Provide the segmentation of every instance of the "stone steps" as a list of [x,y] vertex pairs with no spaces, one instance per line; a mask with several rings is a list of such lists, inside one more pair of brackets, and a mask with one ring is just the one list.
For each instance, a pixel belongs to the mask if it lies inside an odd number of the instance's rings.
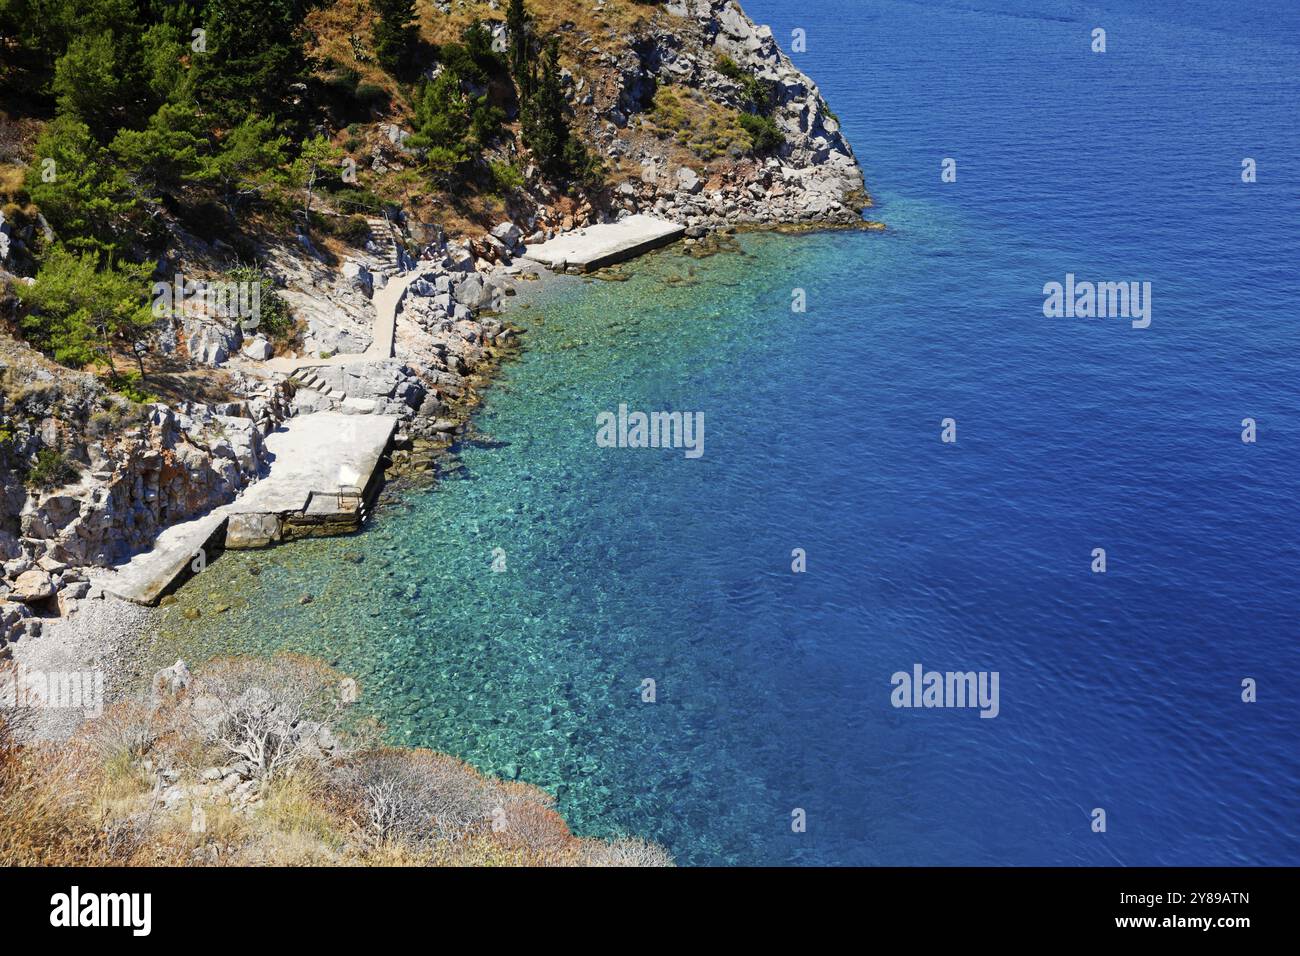
[[346,393],[327,384],[310,369],[299,369],[290,376],[291,380],[298,386],[318,393],[338,402],[344,402],[347,398]]
[[399,271],[400,249],[390,221],[381,217],[367,217],[367,221],[374,244],[378,247],[382,260],[373,271],[379,271],[390,277]]

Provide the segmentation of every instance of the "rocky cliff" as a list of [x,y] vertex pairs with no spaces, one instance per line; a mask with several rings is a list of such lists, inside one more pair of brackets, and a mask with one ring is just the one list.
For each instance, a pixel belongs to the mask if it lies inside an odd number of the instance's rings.
[[[620,54],[600,54],[595,62],[612,72],[613,83],[603,79],[591,103],[594,137],[609,155],[620,157],[636,174],[617,189],[618,206],[649,212],[692,226],[716,229],[729,225],[813,223],[851,225],[861,222],[860,210],[868,203],[862,171],[835,118],[814,82],[780,50],[769,27],[754,25],[733,0],[675,0],[632,37]],[[656,101],[678,89],[690,92],[679,98],[687,122],[722,122],[710,105],[741,112],[756,81],[771,90],[770,116],[784,137],[784,144],[765,158],[734,154],[728,147],[718,159],[703,159],[715,144],[696,149],[691,131],[677,130],[666,149],[662,133],[672,118],[672,107]]]
[[[80,599],[97,596],[82,568],[111,566],[150,546],[159,531],[229,501],[267,471],[261,440],[289,417],[327,410],[400,415],[402,438],[444,443],[463,421],[482,374],[518,344],[518,332],[497,314],[518,283],[536,277],[524,247],[570,230],[643,212],[682,224],[691,242],[709,233],[751,226],[856,226],[868,201],[857,159],[816,85],[780,50],[768,28],[754,25],[733,0],[675,0],[658,4],[605,4],[560,0],[534,10],[539,29],[561,38],[564,88],[574,134],[605,164],[602,186],[562,192],[528,165],[500,208],[478,212],[456,230],[445,228],[428,199],[393,204],[344,239],[266,232],[253,238],[250,249],[293,319],[294,332],[275,345],[237,321],[198,308],[160,320],[152,351],[172,373],[166,400],[138,404],[110,392],[94,376],[69,370],[0,334],[4,387],[0,408],[0,473],[4,486],[0,524],[0,643],[40,631],[39,614],[69,613]],[[202,238],[164,208],[157,217],[169,238],[157,276],[201,284],[242,263],[248,239]],[[418,172],[401,108],[351,133],[368,139],[374,174]],[[493,5],[452,2],[425,29],[451,31],[470,17],[486,20],[496,36],[506,29]],[[5,223],[0,266],[15,268],[33,228],[21,235]],[[341,221],[358,217],[321,195],[319,215]],[[754,148],[746,124],[776,131],[763,149]],[[383,312],[396,302],[393,325],[384,333]]]

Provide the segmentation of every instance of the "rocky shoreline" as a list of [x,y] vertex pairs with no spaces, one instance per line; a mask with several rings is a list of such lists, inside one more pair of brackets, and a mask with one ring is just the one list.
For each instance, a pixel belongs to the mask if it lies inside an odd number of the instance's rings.
[[[29,668],[103,667],[111,693],[121,689],[132,642],[151,628],[151,611],[108,598],[95,582],[101,572],[151,548],[160,531],[228,504],[269,474],[266,437],[296,417],[324,412],[399,418],[388,475],[409,480],[434,473],[437,460],[465,430],[481,391],[521,345],[521,330],[508,321],[508,302],[527,284],[550,274],[527,256],[527,247],[633,216],[650,216],[677,225],[692,256],[726,251],[739,231],[880,227],[860,215],[870,202],[856,157],[816,85],[781,51],[768,28],[754,25],[732,0],[670,0],[616,50],[595,50],[564,82],[577,129],[612,165],[608,189],[577,202],[552,190],[530,167],[506,204],[507,217],[482,234],[448,237],[438,225],[414,220],[396,208],[371,219],[360,246],[329,246],[305,234],[263,242],[257,254],[264,274],[295,323],[296,335],[287,345],[215,308],[204,295],[176,309],[157,339],[158,352],[198,394],[188,400],[135,405],[111,393],[92,376],[64,369],[18,343],[5,345],[7,412],[23,425],[0,446],[12,460],[34,460],[40,449],[58,447],[75,479],[43,488],[6,483],[0,539],[0,653]],[[664,126],[674,115],[659,93],[696,97],[689,109],[741,109],[759,82],[771,94],[769,117],[784,145],[768,156],[737,152],[704,162]],[[199,291],[230,268],[232,249],[170,222],[175,245],[158,268],[177,289]],[[370,159],[376,170],[411,162],[405,131],[394,125]],[[595,38],[573,34],[565,40],[583,49]]]

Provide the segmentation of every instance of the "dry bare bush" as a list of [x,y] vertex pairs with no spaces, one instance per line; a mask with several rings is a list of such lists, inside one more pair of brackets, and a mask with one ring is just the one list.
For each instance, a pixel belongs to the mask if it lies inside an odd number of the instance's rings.
[[456,839],[489,823],[496,802],[492,788],[476,771],[452,757],[425,750],[412,751],[385,749],[358,755],[337,770],[334,786],[344,801],[354,807],[353,819],[360,824],[373,846],[393,842],[416,849],[439,840]]
[[599,867],[670,867],[675,865],[667,851],[658,845],[642,839],[625,838],[607,841],[588,839],[583,839],[577,865]]
[[[235,659],[218,661],[201,670],[190,685],[153,703],[117,703],[64,744],[26,744],[14,731],[16,713],[0,711],[0,865],[240,865],[660,866],[672,864],[663,849],[639,840],[600,841],[573,837],[549,794],[528,784],[489,779],[456,758],[426,750],[374,749],[350,753],[336,745],[328,722],[340,714],[339,675],[316,661],[285,656],[273,660]],[[263,798],[256,808],[214,801],[195,771],[208,765],[215,751],[244,760],[262,783]],[[160,800],[161,790],[172,783],[192,790],[178,802]],[[204,807],[205,828],[192,831],[192,807]]]
[[188,691],[188,707],[194,725],[205,740],[221,747],[228,756],[248,762],[255,778],[267,782],[308,760],[340,754],[342,745],[330,727],[340,718],[344,705],[340,691],[341,675],[320,662],[300,656],[284,655],[270,659],[228,658],[211,662],[194,680]]
[[103,761],[110,763],[122,760],[133,761],[145,758],[170,729],[169,714],[160,708],[135,701],[122,701],[109,706],[100,717],[87,723],[79,734]]
[[554,799],[544,791],[526,784],[510,783],[499,787],[499,805],[494,811],[493,832],[494,838],[502,847],[526,851],[548,865],[563,865],[573,857],[578,842],[572,835],[565,820],[554,808]]

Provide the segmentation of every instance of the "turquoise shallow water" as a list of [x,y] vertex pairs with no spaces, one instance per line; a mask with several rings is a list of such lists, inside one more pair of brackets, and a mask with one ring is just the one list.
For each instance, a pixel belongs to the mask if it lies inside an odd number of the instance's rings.
[[[228,554],[182,591],[152,652],[157,660],[278,649],[319,655],[357,676],[394,740],[455,752],[491,772],[524,778],[556,793],[569,821],[582,831],[645,833],[648,816],[672,821],[672,832],[654,834],[686,846],[714,827],[698,818],[727,810],[681,805],[682,787],[713,788],[718,778],[752,795],[768,787],[761,770],[748,765],[747,746],[769,746],[762,728],[766,689],[733,668],[721,624],[728,611],[752,603],[751,587],[722,561],[708,572],[702,593],[694,561],[719,559],[700,532],[721,483],[739,480],[721,448],[780,444],[784,428],[798,427],[784,389],[774,378],[766,396],[730,394],[731,379],[784,336],[792,349],[808,328],[789,319],[790,283],[820,255],[825,239],[752,236],[742,239],[746,252],[697,260],[668,251],[640,260],[628,282],[563,280],[528,298],[529,349],[496,383],[476,421],[481,440],[457,450],[462,468],[436,488],[388,503],[364,533],[347,540],[308,541],[262,554]],[[622,402],[641,409],[706,409],[705,457],[689,461],[683,453],[596,448],[595,415]],[[717,723],[720,702],[755,715],[744,740],[728,740]],[[745,848],[721,837],[698,858],[745,860]],[[233,610],[192,624],[180,620],[185,607],[212,608],[215,594]],[[755,402],[770,404],[774,418],[737,429]],[[726,320],[739,308],[754,317],[742,339]],[[759,562],[771,573],[788,565],[788,547]],[[658,703],[641,702],[642,680],[656,681]],[[504,553],[505,572],[492,571],[498,548]]]
[[[353,672],[396,740],[452,751],[487,770],[544,785],[583,834],[632,833],[663,841],[683,863],[1215,864],[1300,862],[1296,585],[1300,540],[1295,311],[1300,137],[1300,8],[1230,10],[1213,3],[826,3],[746,5],[784,44],[795,26],[809,31],[801,64],[817,78],[861,156],[887,233],[741,237],[744,253],[694,261],[670,250],[637,261],[628,283],[566,282],[530,294],[528,349],[489,393],[457,475],[386,505],[362,536],[223,558],[183,590],[151,652],[160,661],[230,651],[306,650]],[[1154,283],[1153,325],[1043,318],[1042,285],[1066,274]],[[890,676],[919,662],[937,670],[999,670],[1001,715],[892,709]],[[633,409],[705,412],[705,454],[596,447],[595,415],[626,403]],[[186,625],[180,609],[242,594],[229,613]],[[1086,52],[1089,30],[1101,22],[1110,34],[1104,59]],[[1239,182],[1243,155],[1259,159],[1259,182]],[[939,182],[942,157],[959,159],[958,183]],[[958,420],[957,446],[939,442],[940,419]],[[1257,419],[1262,440],[1242,445],[1240,420]],[[1259,681],[1259,703],[1239,701],[1242,677]],[[1095,546],[1108,550],[1107,575],[1088,573]],[[789,572],[794,547],[807,549],[808,574]],[[1090,832],[1091,808],[1107,809],[1108,832]],[[808,314],[790,313],[792,289],[807,290]],[[807,811],[807,833],[791,833],[792,809]],[[641,702],[644,679],[656,680],[657,702]]]

